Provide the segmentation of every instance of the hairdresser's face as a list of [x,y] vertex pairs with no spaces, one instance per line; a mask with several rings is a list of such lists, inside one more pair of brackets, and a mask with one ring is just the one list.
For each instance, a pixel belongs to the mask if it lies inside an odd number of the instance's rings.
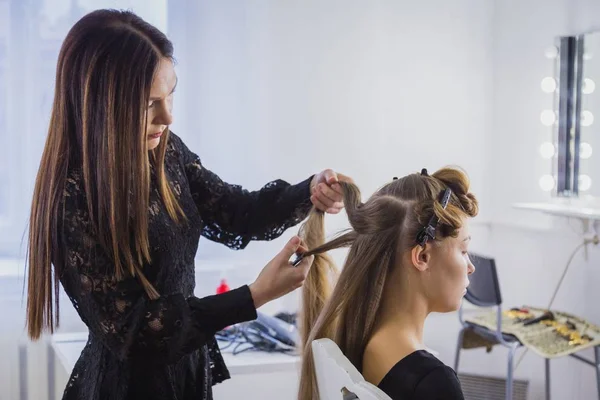
[[146,136],[149,150],[156,148],[159,144],[163,133],[166,129],[173,121],[172,117],[173,95],[177,81],[177,77],[175,73],[172,61],[164,57],[159,64],[152,83],[150,94],[150,99],[147,105],[147,127]]
[[431,251],[424,283],[432,312],[448,312],[457,310],[460,306],[461,300],[465,294],[469,281],[468,277],[475,269],[468,256],[468,248],[470,240],[468,221],[465,219],[457,237],[448,237],[431,246]]

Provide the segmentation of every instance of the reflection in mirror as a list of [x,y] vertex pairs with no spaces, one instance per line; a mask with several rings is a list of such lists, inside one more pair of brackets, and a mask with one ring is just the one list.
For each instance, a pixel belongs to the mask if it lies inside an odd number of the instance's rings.
[[578,182],[576,178],[579,174],[578,154],[581,123],[581,108],[580,95],[583,46],[580,36],[568,36],[559,38],[558,73],[558,89],[557,93],[558,105],[557,149],[556,168],[557,172],[556,181],[556,193],[560,196],[576,196],[578,192]]

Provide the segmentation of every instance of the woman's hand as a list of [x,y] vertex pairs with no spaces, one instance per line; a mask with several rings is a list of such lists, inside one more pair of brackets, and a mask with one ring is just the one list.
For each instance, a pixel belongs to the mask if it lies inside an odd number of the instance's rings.
[[295,254],[301,254],[307,251],[299,237],[295,236],[285,245],[283,250],[272,259],[263,269],[255,281],[249,286],[254,302],[255,307],[258,308],[268,302],[276,299],[302,286],[314,259],[313,256],[306,257],[295,267],[291,265],[290,258]]
[[332,169],[326,169],[313,177],[311,184],[311,201],[315,207],[321,211],[331,214],[337,214],[344,208],[342,189],[338,182],[345,182],[354,183],[351,178],[339,173],[335,173]]

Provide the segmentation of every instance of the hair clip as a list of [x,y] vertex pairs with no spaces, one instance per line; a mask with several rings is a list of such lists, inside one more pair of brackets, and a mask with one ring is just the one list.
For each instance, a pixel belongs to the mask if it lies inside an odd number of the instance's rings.
[[300,264],[304,257],[304,254],[298,254],[295,259],[292,263],[293,268],[294,267],[296,267]]
[[425,168],[424,167],[421,171],[421,175],[424,176],[429,176],[428,173],[427,169]]
[[398,177],[393,177],[393,180],[398,180]]
[[[427,226],[423,227],[418,233],[416,239],[417,243],[422,247],[424,247],[428,240],[435,240],[435,234],[437,226],[439,221],[438,217],[434,213],[429,222]],[[444,191],[440,197],[441,197],[440,201],[443,209],[446,209],[450,199],[452,191],[448,188],[444,190]]]

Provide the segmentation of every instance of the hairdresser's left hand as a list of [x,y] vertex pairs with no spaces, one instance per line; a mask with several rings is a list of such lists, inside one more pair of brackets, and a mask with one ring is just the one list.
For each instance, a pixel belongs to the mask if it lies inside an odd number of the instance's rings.
[[330,169],[326,169],[313,177],[311,184],[311,201],[316,208],[324,212],[331,214],[337,214],[344,208],[342,188],[338,182],[345,182],[354,183],[352,179],[340,173],[337,173]]

